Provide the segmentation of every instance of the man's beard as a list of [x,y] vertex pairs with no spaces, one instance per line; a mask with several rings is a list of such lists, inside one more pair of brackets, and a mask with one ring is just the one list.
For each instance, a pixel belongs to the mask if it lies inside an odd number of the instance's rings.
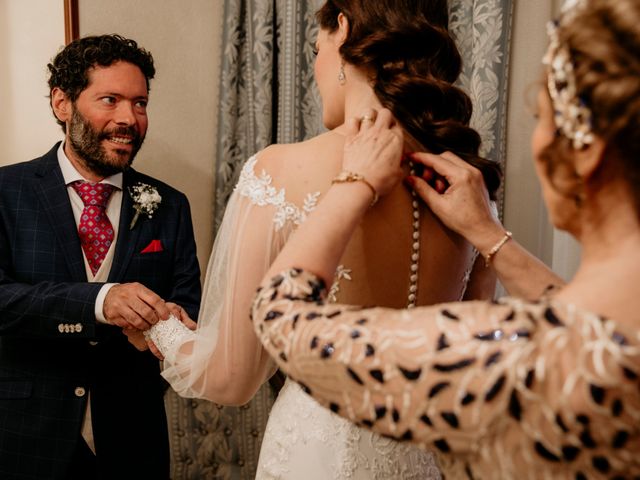
[[[83,162],[86,168],[98,176],[107,177],[127,170],[132,163],[144,140],[133,127],[120,127],[100,132],[95,130],[74,106],[69,127],[69,139],[70,145]],[[130,154],[128,150],[117,150],[110,156],[102,144],[102,140],[119,135],[131,137],[132,141],[132,149]]]

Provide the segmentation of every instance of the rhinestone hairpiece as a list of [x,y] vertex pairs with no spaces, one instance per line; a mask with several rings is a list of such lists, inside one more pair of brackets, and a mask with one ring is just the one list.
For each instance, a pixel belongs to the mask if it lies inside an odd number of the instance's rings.
[[558,21],[550,22],[546,28],[550,39],[549,47],[543,61],[548,68],[548,88],[554,110],[554,120],[559,132],[571,141],[574,149],[583,149],[595,141],[592,129],[592,112],[586,104],[577,94],[574,66],[567,46],[561,43],[558,30],[561,23],[567,22],[574,16],[577,9],[585,4],[585,0],[571,0],[565,3],[562,18]]
[[565,14],[568,12],[575,11],[576,8],[582,7],[586,4],[585,0],[565,0],[565,1],[562,7],[561,6],[561,11]]

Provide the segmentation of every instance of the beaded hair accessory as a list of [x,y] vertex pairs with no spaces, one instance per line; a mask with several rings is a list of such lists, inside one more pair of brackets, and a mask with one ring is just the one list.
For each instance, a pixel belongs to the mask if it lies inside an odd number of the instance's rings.
[[577,94],[574,66],[567,46],[561,43],[558,30],[561,24],[571,20],[577,9],[585,5],[586,0],[570,0],[565,3],[560,20],[548,23],[547,29],[550,40],[549,48],[542,62],[548,67],[548,88],[554,110],[554,120],[559,132],[571,141],[574,148],[578,150],[589,146],[594,140],[592,128],[592,112],[586,104]]

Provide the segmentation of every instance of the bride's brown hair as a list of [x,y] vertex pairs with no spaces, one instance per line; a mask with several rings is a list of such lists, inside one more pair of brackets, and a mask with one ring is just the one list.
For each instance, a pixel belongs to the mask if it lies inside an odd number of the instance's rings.
[[332,32],[338,29],[338,16],[341,12],[347,19],[349,24],[348,36],[339,51],[345,61],[367,72],[376,95],[383,106],[391,111],[407,133],[417,140],[426,150],[437,154],[450,150],[481,171],[492,199],[500,186],[501,172],[498,164],[479,156],[480,135],[468,125],[472,114],[472,104],[467,94],[453,84],[461,73],[462,61],[458,50],[448,30],[448,9],[446,0],[328,0],[317,13],[317,19],[322,29]]

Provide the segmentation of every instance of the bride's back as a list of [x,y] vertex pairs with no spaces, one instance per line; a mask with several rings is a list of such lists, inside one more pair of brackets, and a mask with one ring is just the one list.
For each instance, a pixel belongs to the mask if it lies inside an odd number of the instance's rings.
[[[412,275],[417,275],[418,283],[416,303],[422,305],[461,299],[475,255],[469,243],[443,226],[422,204],[419,208],[419,239],[414,238],[414,215],[413,198],[406,188],[401,185],[371,208],[356,231],[341,261],[335,299],[344,303],[398,307],[407,306]],[[340,128],[299,144],[273,145],[259,154],[256,173],[263,169],[271,175],[274,187],[284,189],[287,200],[302,209],[309,194],[320,193],[320,200],[341,168],[344,139]],[[419,259],[413,256],[415,242],[419,242]],[[417,265],[417,272],[412,272],[412,264]]]
[[[320,28],[316,42],[315,76],[323,107],[323,122],[330,132],[298,144],[273,146],[261,153],[259,159],[273,177],[275,186],[284,188],[289,201],[302,208],[308,193],[324,193],[341,169],[344,140],[342,123],[350,116],[362,114],[362,108],[388,108],[403,129],[408,143],[421,150],[436,153],[451,151],[482,171],[489,190],[493,195],[499,184],[499,174],[496,165],[479,156],[480,137],[469,125],[472,109],[469,97],[454,85],[461,71],[461,57],[448,29],[448,6],[446,0],[327,0],[316,15]],[[414,232],[414,209],[412,196],[403,186],[399,186],[370,210],[355,233],[342,259],[335,301],[402,307],[408,306],[412,274],[417,273],[418,288],[415,303],[421,305],[461,299],[465,289],[467,274],[473,265],[474,251],[468,243],[441,225],[426,208],[419,206],[419,232]],[[419,240],[419,259],[414,266],[414,244]]]

